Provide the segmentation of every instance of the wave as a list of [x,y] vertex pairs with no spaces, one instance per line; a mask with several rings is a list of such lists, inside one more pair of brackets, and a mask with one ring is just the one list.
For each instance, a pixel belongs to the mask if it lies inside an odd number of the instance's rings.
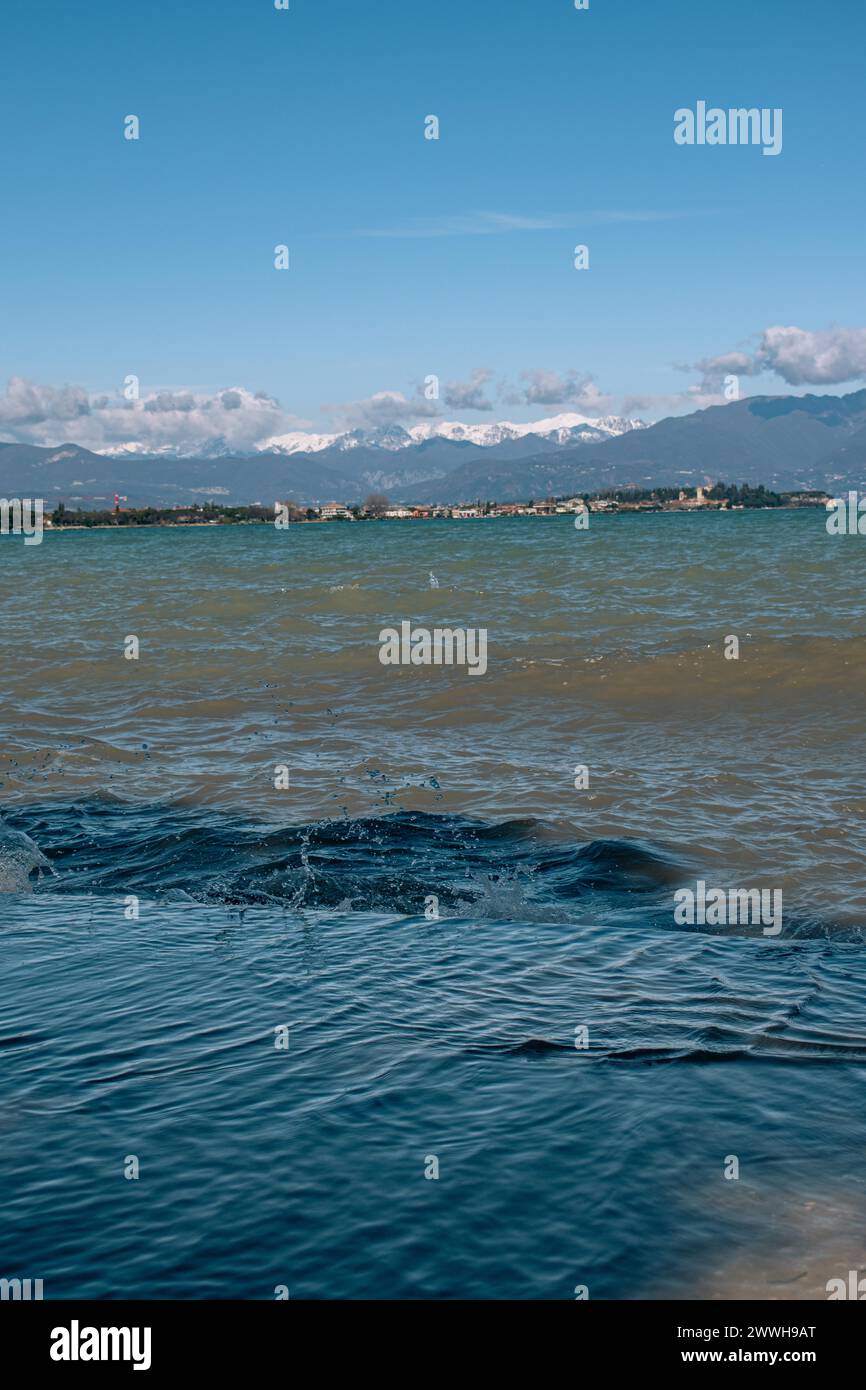
[[[597,920],[674,928],[674,888],[693,883],[702,870],[663,847],[631,840],[601,839],[576,844],[570,827],[533,818],[488,822],[463,816],[404,811],[388,815],[338,819],[277,827],[211,810],[130,804],[106,798],[88,803],[55,803],[17,808],[0,825],[0,891],[104,895],[132,894],[157,901],[426,916],[428,920],[451,918],[558,923]],[[786,911],[784,938],[833,936],[836,940],[863,941],[861,928]],[[763,937],[761,927],[736,926],[715,929],[719,934]],[[681,931],[715,932],[713,928],[677,927]]]

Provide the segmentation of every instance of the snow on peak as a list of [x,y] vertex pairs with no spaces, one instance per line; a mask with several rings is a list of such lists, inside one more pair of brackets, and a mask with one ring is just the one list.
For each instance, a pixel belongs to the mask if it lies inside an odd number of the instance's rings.
[[[270,437],[253,446],[255,452],[288,455],[319,452],[331,448],[347,451],[362,447],[398,452],[437,438],[468,442],[480,447],[490,447],[508,441],[534,436],[562,444],[599,441],[645,426],[644,422],[617,416],[591,417],[576,413],[564,413],[532,422],[499,422],[466,424],[458,421],[432,420],[406,428],[398,424],[330,433],[295,431]],[[243,455],[247,449],[232,445],[224,438],[189,441],[182,446],[131,441],[98,448],[92,452],[113,457],[136,457],[217,458]]]
[[502,421],[498,423],[465,425],[459,422],[432,422],[414,426],[409,432],[416,442],[435,437],[464,440],[486,447],[511,439],[518,439],[534,435],[564,443],[583,434],[611,437],[635,428],[643,428],[643,422],[614,416],[590,417],[575,413],[564,413],[553,417],[531,422]]
[[646,427],[643,421],[616,416],[590,417],[575,413],[565,413],[533,422],[509,422],[466,424],[455,421],[428,421],[405,429],[397,424],[370,430],[357,429],[340,434],[323,434],[296,432],[273,437],[256,446],[258,451],[284,453],[317,452],[330,447],[348,449],[364,446],[395,450],[405,449],[435,438],[469,442],[482,447],[488,447],[510,440],[533,435],[564,444],[573,441],[609,438],[632,430]]
[[301,431],[295,431],[266,439],[255,446],[257,452],[271,452],[287,454],[306,452],[318,452],[338,443],[345,436],[335,433],[308,433]]

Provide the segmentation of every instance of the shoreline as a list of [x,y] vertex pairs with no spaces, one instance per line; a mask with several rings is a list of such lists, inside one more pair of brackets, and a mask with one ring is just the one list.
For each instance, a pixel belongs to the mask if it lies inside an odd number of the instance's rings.
[[[277,529],[286,529],[300,525],[323,526],[341,525],[358,521],[391,524],[403,522],[483,522],[509,520],[552,520],[581,515],[579,511],[569,509],[555,512],[534,512],[530,511],[453,516],[449,515],[366,518],[316,518],[298,517]],[[45,530],[57,533],[68,531],[127,531],[167,529],[219,529],[227,527],[275,527],[275,518],[239,519],[225,517],[218,520],[200,521],[95,522],[91,524],[81,522],[45,523]],[[654,515],[704,515],[712,513],[798,512],[808,510],[827,510],[825,501],[808,501],[758,507],[680,506],[650,506],[630,504],[588,510],[589,516]]]

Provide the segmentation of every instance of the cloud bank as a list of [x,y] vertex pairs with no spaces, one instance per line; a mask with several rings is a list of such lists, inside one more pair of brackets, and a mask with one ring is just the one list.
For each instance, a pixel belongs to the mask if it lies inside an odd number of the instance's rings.
[[[591,374],[573,369],[528,368],[519,372],[516,382],[500,381],[494,388],[492,368],[477,367],[463,380],[447,380],[441,385],[438,398],[430,399],[424,382],[404,391],[382,390],[368,397],[322,407],[339,431],[405,426],[467,412],[490,413],[497,403],[534,412],[575,411],[592,418],[610,413],[656,417],[701,409],[731,399],[725,388],[727,378],[774,377],[788,389],[841,387],[866,378],[866,328],[834,327],[818,332],[791,326],[772,326],[755,336],[753,347],[734,349],[679,368],[700,377],[682,390],[661,394],[630,393],[618,399],[600,389]],[[104,453],[252,453],[267,440],[308,429],[311,423],[287,412],[273,396],[234,385],[209,394],[187,389],[153,391],[134,398],[92,394],[80,385],[46,386],[15,376],[0,397],[0,441],[52,446],[70,442]]]
[[307,424],[284,412],[277,401],[263,392],[253,392],[241,387],[226,388],[211,395],[187,391],[159,391],[131,399],[90,394],[81,386],[56,387],[38,384],[13,376],[0,400],[0,436],[6,441],[52,446],[69,441],[102,452],[134,447],[138,450],[170,449],[187,452],[220,444],[240,452],[252,449],[259,440],[277,432]]

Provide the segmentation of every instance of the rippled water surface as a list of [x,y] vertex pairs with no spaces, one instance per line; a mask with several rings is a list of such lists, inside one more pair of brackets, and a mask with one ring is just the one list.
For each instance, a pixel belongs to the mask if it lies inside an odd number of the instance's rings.
[[[596,1297],[823,1297],[827,1280],[865,1265],[866,894],[862,755],[866,551],[860,538],[828,538],[822,512],[595,517],[587,534],[562,519],[201,529],[49,534],[40,548],[0,541],[2,696],[0,900],[4,982],[0,1014],[1,1275],[44,1279],[46,1296],[269,1297],[284,1283],[295,1297],[570,1298],[581,1283]],[[402,622],[488,629],[488,672],[381,666],[377,634]],[[757,926],[678,926],[673,893],[701,878],[714,886],[780,888],[785,926],[772,940]],[[740,637],[740,660],[724,659],[727,635]],[[127,636],[140,638],[140,660],[123,659]]]

